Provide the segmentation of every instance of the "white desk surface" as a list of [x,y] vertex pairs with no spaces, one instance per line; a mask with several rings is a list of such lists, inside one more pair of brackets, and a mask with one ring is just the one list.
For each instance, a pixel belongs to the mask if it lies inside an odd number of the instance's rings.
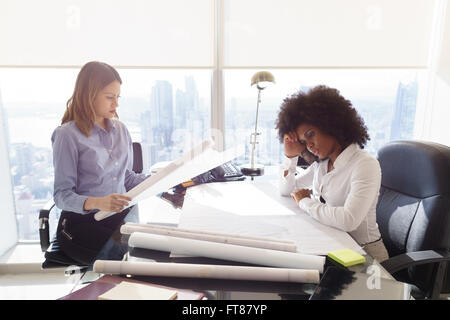
[[269,238],[295,241],[298,253],[324,255],[331,251],[348,248],[360,253],[366,254],[348,233],[322,224],[312,218],[300,209],[291,197],[284,197],[279,194],[278,187],[278,181],[244,181],[240,182],[233,182],[198,185],[187,193],[179,223],[180,228]]
[[349,248],[362,254],[366,254],[348,233],[322,224],[310,217],[298,207],[292,197],[284,197],[279,194],[277,180],[258,177],[253,181],[249,180],[234,182],[204,184],[188,188],[182,209],[176,209],[168,202],[156,197],[152,197],[139,203],[139,219],[141,223],[173,224],[181,228],[261,237],[291,240],[295,242],[299,253],[326,255],[330,251]]
[[[334,245],[338,248],[355,248],[359,253],[366,254],[353,239],[345,232],[321,224],[302,212],[290,197],[280,197],[277,186],[278,181],[274,180],[274,173],[278,169],[272,167],[271,175],[256,178],[252,182],[250,178],[241,182],[217,183],[206,184],[188,188],[184,203],[183,209],[176,209],[167,201],[157,197],[153,197],[139,202],[139,222],[157,224],[178,226],[184,229],[201,216],[202,217],[200,229],[207,227],[208,231],[230,233],[240,233],[251,235],[257,230],[267,232],[266,235],[277,236],[286,239],[294,232],[298,236],[293,240],[297,243],[299,252],[319,252],[322,247],[326,251],[332,251]],[[383,278],[394,279],[378,262],[367,255],[368,263],[351,267],[351,271],[366,272],[369,265],[376,265]],[[269,212],[269,208],[279,208],[280,212],[284,213],[285,222],[269,224],[275,219]],[[234,220],[233,227],[238,220],[237,229],[230,230],[231,225],[223,222],[225,215]],[[223,193],[221,197],[219,192],[237,195],[240,201],[229,199]],[[218,202],[213,202],[211,206],[207,206],[205,202],[210,201],[215,194]],[[248,194],[243,194],[242,191],[251,187],[255,189]],[[260,228],[255,229],[253,223],[259,224]],[[245,208],[250,210],[236,210],[236,208]],[[283,232],[287,225],[289,233]],[[312,234],[314,242],[309,238]],[[250,198],[256,196],[256,201]],[[332,241],[337,236],[338,241]],[[242,215],[245,211],[248,215]],[[203,204],[198,202],[203,200]],[[321,235],[322,239],[317,236]],[[329,247],[330,243],[334,244]]]

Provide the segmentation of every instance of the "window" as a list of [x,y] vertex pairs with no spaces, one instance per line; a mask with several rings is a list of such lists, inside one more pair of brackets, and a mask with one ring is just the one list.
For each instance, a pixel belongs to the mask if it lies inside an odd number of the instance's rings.
[[274,127],[279,107],[285,97],[301,89],[306,90],[311,87],[322,84],[339,89],[342,95],[351,101],[364,119],[371,138],[366,148],[374,156],[380,146],[391,140],[412,138],[414,134],[414,122],[416,118],[416,107],[427,90],[426,74],[436,1],[416,0],[412,1],[404,0],[395,1],[347,0],[342,1],[324,0],[313,1],[301,0],[251,0],[247,1],[231,0],[225,2],[223,7],[225,24],[223,44],[225,48],[223,57],[225,105],[225,143],[227,147],[245,139],[247,152],[238,160],[241,164],[249,161],[250,134],[254,129],[257,93],[256,88],[250,88],[250,80],[255,71],[268,70],[275,76],[276,84],[262,91],[258,123],[260,135],[256,153],[258,162],[266,165],[279,163],[283,152]]
[[[343,96],[350,100],[364,120],[369,132],[370,140],[365,148],[370,153],[375,156],[378,149],[386,143],[393,140],[410,139],[414,138],[414,123],[419,92],[419,88],[423,88],[425,72],[416,70],[355,70],[351,69],[327,70],[322,69],[318,70],[297,70],[275,69],[269,71],[274,75],[276,83],[263,90],[258,118],[258,131],[262,134],[258,136],[257,159],[259,163],[267,165],[275,165],[281,162],[283,154],[283,147],[279,141],[275,123],[279,109],[284,98],[300,90],[306,90],[317,85],[322,84],[338,89]],[[225,77],[225,134],[226,148],[241,142],[245,139],[247,148],[245,154],[237,160],[240,165],[249,161],[250,155],[250,133],[254,131],[257,97],[257,89],[250,86],[250,79],[257,70],[227,70]]]
[[[123,81],[119,111],[119,117],[127,126],[133,140],[141,142],[143,148],[144,166],[144,171],[148,171],[151,165],[163,161],[171,161],[190,149],[196,144],[210,137],[211,99],[211,70],[148,70],[125,69],[119,71]],[[124,112],[121,113],[120,106]]]
[[[0,69],[0,90],[2,94],[2,101],[5,117],[6,135],[9,147],[10,166],[11,172],[18,230],[18,239],[23,240],[38,240],[38,215],[39,211],[53,195],[53,169],[51,143],[50,138],[53,131],[60,123],[66,102],[71,95],[76,77],[76,70],[72,69]],[[53,226],[57,217],[52,217],[51,223]]]
[[[250,87],[250,78],[256,71],[267,70],[274,74],[277,83],[263,91],[259,122],[258,161],[267,165],[278,165],[283,151],[273,125],[283,98],[297,91],[321,84],[336,88],[349,99],[364,118],[371,138],[366,148],[372,154],[388,140],[413,138],[429,89],[430,81],[426,74],[430,65],[430,41],[441,30],[433,26],[441,17],[442,0],[316,0],[189,0],[70,1],[48,0],[2,0],[0,4],[0,42],[6,50],[0,50],[0,96],[5,125],[0,141],[8,141],[16,216],[19,228],[19,239],[38,239],[37,211],[53,194],[53,172],[50,136],[62,117],[66,102],[71,95],[80,66],[91,60],[104,61],[116,67],[124,80],[118,112],[121,120],[128,126],[133,140],[142,142],[145,170],[156,162],[171,160],[200,140],[209,137],[215,128],[223,133],[226,147],[244,143],[249,148],[249,140],[255,121],[257,90]],[[238,159],[238,163],[248,162],[248,152]],[[6,165],[0,168],[7,174]]]
[[[6,124],[17,221],[20,240],[35,240],[39,239],[38,228],[38,212],[53,196],[53,170],[51,136],[54,129],[59,125],[68,100],[71,95],[79,69],[36,69],[0,69],[0,89],[2,93]],[[210,112],[211,72],[207,70],[182,70],[118,69],[123,82],[118,111],[120,120],[125,123],[134,141],[142,142],[144,165],[144,172],[148,172],[151,165],[157,162],[174,159],[197,143],[210,137]],[[55,230],[58,216],[52,216],[51,229]]]

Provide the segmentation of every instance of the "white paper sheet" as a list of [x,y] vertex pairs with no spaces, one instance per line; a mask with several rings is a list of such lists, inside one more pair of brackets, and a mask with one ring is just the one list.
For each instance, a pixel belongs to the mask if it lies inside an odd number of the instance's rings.
[[179,228],[202,230],[213,232],[233,233],[250,236],[284,239],[294,241],[297,246],[297,253],[324,255],[331,251],[347,248],[351,249],[361,254],[366,254],[348,233],[322,224],[309,216],[298,207],[292,198],[280,196],[277,181],[258,181],[257,177],[253,182],[248,181],[208,184],[196,186],[188,189],[179,222]]
[[267,249],[291,252],[296,252],[296,245],[291,241],[279,241],[275,239],[251,237],[247,237],[239,235],[219,233],[204,232],[200,231],[176,228],[177,227],[168,227],[146,224],[127,223],[121,226],[120,231],[123,234],[131,234],[134,232],[148,233],[186,238],[200,240],[231,244],[245,246]]
[[142,262],[118,261],[98,260],[94,263],[93,268],[94,272],[108,274],[116,274],[150,276],[186,277],[193,278],[209,278],[218,279],[241,280],[269,281],[286,282],[311,283],[319,283],[319,272],[316,270],[309,270],[280,268],[258,267],[232,266],[174,263]]
[[129,246],[133,247],[170,252],[174,251],[178,254],[182,254],[241,262],[260,265],[285,268],[292,268],[317,270],[321,273],[323,272],[325,257],[273,250],[249,247],[220,243],[175,237],[144,233],[135,232],[131,234],[128,242]]
[[[148,198],[155,195],[203,173],[235,158],[242,152],[242,148],[231,148],[222,153],[213,149],[214,143],[210,140],[206,140],[181,156],[162,169],[156,174],[148,178],[124,194],[132,198],[127,208],[137,203],[141,200]],[[97,221],[101,220],[115,214],[115,212],[99,211],[94,216]]]

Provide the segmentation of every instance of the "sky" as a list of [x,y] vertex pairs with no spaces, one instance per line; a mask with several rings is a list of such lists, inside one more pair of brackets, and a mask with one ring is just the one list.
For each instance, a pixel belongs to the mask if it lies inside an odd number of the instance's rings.
[[[420,82],[424,75],[424,71],[416,70],[385,70],[381,69],[363,70],[354,70],[296,69],[290,70],[277,69],[269,71],[275,76],[275,84],[264,91],[265,97],[280,99],[295,92],[302,86],[308,87],[323,84],[337,88],[344,96],[357,97],[385,96],[394,94],[399,81],[412,81],[417,78]],[[7,69],[0,69],[0,87],[3,103],[7,105],[12,102],[66,102],[72,94],[78,69]],[[184,75],[193,75],[201,97],[210,97],[211,79],[211,71],[207,69],[195,70],[169,70],[160,69],[154,70],[118,69],[123,81],[121,92],[121,97],[142,97],[149,98],[152,87],[156,80],[167,80],[172,83],[175,92],[175,87],[184,90]],[[225,94],[226,98],[256,98],[257,89],[250,86],[250,80],[253,74],[261,70],[237,69],[224,71]]]

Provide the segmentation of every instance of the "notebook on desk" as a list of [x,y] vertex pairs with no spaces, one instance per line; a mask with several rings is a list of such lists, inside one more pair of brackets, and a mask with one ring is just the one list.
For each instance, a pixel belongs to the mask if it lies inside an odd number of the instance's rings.
[[202,293],[189,290],[172,288],[141,281],[135,280],[130,278],[126,278],[118,276],[104,275],[104,276],[84,287],[72,293],[58,299],[59,300],[97,300],[103,295],[109,291],[125,281],[130,283],[137,284],[176,291],[176,296],[175,300],[201,300],[206,296]]

